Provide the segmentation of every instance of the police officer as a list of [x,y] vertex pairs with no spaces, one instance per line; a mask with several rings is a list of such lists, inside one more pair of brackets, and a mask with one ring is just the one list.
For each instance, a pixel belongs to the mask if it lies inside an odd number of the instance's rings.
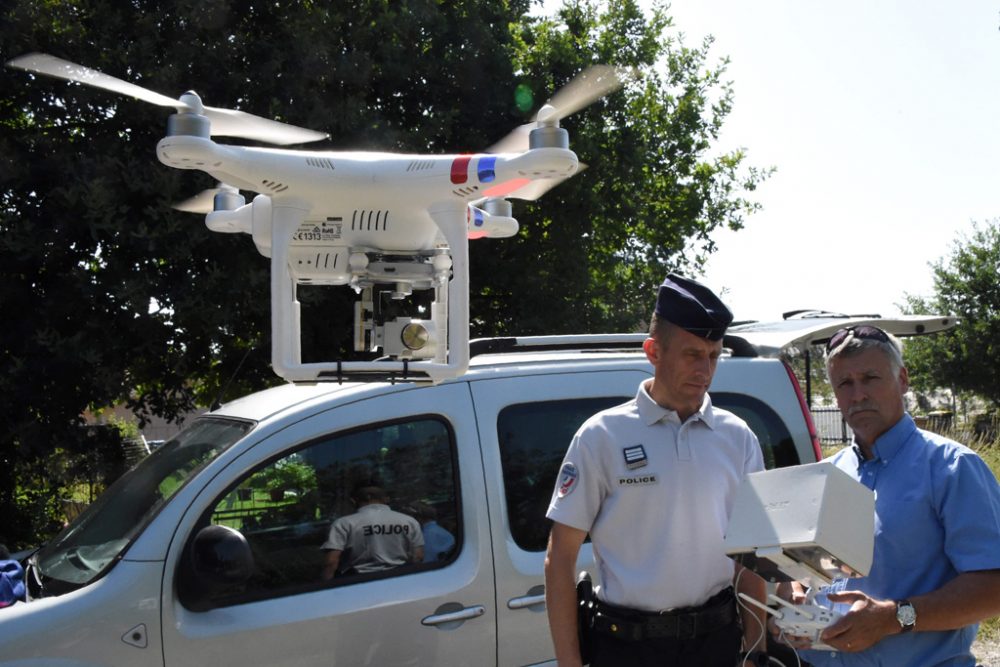
[[[382,488],[375,486],[362,486],[352,494],[352,499],[358,508],[357,512],[339,518],[332,523],[327,541],[321,547],[327,552],[322,575],[325,580],[333,578],[339,570],[360,573],[372,572],[392,568],[408,563],[418,563],[423,561],[424,541],[419,523],[411,516],[391,510],[388,505],[388,496]],[[342,564],[342,556],[346,551],[347,557]]]
[[643,346],[655,377],[640,384],[635,399],[591,417],[577,432],[564,459],[547,515],[553,522],[545,564],[546,604],[559,667],[580,666],[575,581],[576,557],[585,538],[590,533],[600,582],[592,632],[592,665],[687,665],[731,667],[739,662],[740,652],[764,648],[764,615],[753,608],[738,609],[733,588],[764,600],[764,581],[727,558],[722,544],[735,489],[747,473],[764,469],[760,447],[754,433],[735,414],[713,407],[707,392],[722,350],[722,338],[733,316],[715,294],[695,281],[671,273],[659,289],[649,337]]

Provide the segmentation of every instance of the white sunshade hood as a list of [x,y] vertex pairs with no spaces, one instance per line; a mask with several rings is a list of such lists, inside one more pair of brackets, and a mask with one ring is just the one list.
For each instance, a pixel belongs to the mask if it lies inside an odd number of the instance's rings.
[[738,324],[730,327],[726,334],[744,339],[754,347],[760,356],[777,358],[783,350],[790,348],[805,351],[810,345],[825,344],[837,330],[846,327],[866,325],[875,326],[898,337],[907,337],[931,334],[947,330],[958,324],[958,318],[948,315],[911,315],[888,318],[864,315],[854,316],[807,312],[781,321]]

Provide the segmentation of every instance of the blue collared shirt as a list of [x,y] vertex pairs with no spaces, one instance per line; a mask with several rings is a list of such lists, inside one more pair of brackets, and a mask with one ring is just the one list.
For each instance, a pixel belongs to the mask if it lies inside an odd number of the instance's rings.
[[[874,561],[867,577],[834,581],[832,590],[859,590],[877,599],[898,600],[934,591],[964,572],[1000,569],[1000,484],[984,461],[972,450],[952,440],[918,429],[908,414],[875,441],[873,459],[865,460],[858,445],[843,449],[829,460],[876,493]],[[887,636],[871,648],[858,654],[826,651],[802,651],[803,658],[817,666],[897,666],[920,667],[976,664],[970,649],[979,625],[943,632],[920,632],[919,615],[915,632]]]

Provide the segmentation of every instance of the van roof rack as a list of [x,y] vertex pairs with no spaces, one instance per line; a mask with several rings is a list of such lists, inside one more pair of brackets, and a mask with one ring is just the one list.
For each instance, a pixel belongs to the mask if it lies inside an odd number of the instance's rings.
[[[616,333],[612,334],[592,334],[502,337],[473,339],[469,343],[470,357],[488,354],[499,354],[521,352],[535,352],[569,350],[589,351],[596,350],[634,350],[641,349],[643,342],[649,336],[645,333]],[[723,347],[730,350],[733,356],[744,357],[753,357],[758,356],[752,345],[739,336],[726,335],[723,340]]]

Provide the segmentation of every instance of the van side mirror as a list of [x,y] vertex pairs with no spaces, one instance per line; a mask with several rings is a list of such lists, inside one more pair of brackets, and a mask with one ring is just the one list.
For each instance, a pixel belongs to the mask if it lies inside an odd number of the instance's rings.
[[242,533],[229,527],[218,525],[209,525],[198,532],[192,544],[191,561],[194,574],[206,584],[228,586],[241,584],[248,580],[254,569],[254,559],[249,545]]

